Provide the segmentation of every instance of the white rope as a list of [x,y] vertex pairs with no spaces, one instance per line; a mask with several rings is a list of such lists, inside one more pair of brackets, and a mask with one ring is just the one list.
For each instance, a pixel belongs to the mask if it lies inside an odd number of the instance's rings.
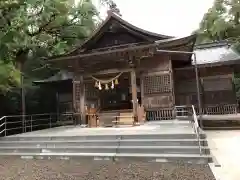
[[119,78],[123,73],[122,71],[121,73],[120,73],[116,76],[110,79],[104,79],[106,80],[95,78],[97,77],[91,76],[95,81],[102,83],[100,84],[107,84]]

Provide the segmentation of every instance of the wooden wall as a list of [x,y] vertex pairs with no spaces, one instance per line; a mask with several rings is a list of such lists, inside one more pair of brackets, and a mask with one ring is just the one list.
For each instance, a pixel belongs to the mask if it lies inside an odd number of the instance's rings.
[[[199,68],[200,88],[200,94],[203,107],[205,106],[223,104],[236,104],[236,98],[235,89],[233,88],[233,84],[232,80],[233,76],[233,71],[231,67],[227,66],[220,66],[216,67],[211,67]],[[197,97],[197,93],[195,73],[194,69],[180,69],[178,70],[174,70],[175,89],[176,101],[176,105],[190,105],[192,104],[197,105],[198,102]]]
[[143,60],[141,60],[140,68],[144,69],[142,72],[142,79],[143,87],[142,91],[143,97],[143,103],[145,108],[149,110],[153,109],[162,108],[172,108],[174,104],[173,90],[172,71],[171,61],[169,57],[170,56],[164,55],[166,56],[160,55],[162,56],[155,56],[151,58],[147,58]]

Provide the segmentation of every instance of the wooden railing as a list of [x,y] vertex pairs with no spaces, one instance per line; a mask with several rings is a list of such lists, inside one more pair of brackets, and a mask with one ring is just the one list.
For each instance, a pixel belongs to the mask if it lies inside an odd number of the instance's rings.
[[[146,111],[146,114],[147,120],[167,120],[176,118],[178,116],[191,116],[193,115],[188,113],[191,112],[192,112],[192,106],[177,106],[173,109],[171,108],[157,109],[153,110],[149,109]],[[236,104],[229,104],[227,105],[222,105],[208,106],[203,108],[202,110],[202,114],[209,115],[216,115],[233,114],[237,114],[238,112],[238,105]],[[195,106],[194,110],[195,108],[196,115],[199,115],[199,108]]]
[[210,115],[214,115],[229,114],[237,114],[238,112],[238,105],[236,104],[228,104],[224,105],[220,105],[208,106],[204,108],[204,114]]
[[164,108],[164,109],[148,110],[146,112],[146,116],[147,120],[165,120],[174,119],[175,117],[174,109],[172,108]]
[[[202,110],[202,114],[209,115],[217,115],[230,114],[234,114],[238,113],[238,105],[236,104],[227,104],[225,105],[206,105]],[[185,106],[176,106],[178,109],[178,114],[175,115],[179,116],[177,115],[183,116],[187,116],[186,112],[190,112],[191,110],[191,106],[183,105]],[[195,106],[196,114],[199,115],[199,108]]]
[[192,112],[192,107],[191,106],[187,106],[183,105],[185,106],[175,106],[175,117],[178,117],[191,116],[191,113],[189,112]]

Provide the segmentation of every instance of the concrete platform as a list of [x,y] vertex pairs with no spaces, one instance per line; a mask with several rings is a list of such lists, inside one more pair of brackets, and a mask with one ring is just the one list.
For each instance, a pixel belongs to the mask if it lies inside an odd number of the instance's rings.
[[49,129],[31,132],[15,135],[12,136],[23,137],[29,136],[33,137],[36,136],[40,137],[44,136],[48,137],[55,136],[84,136],[89,135],[87,136],[94,135],[128,135],[137,134],[135,135],[142,134],[194,134],[194,131],[191,125],[188,121],[183,121],[171,120],[173,121],[150,122],[143,125],[132,127],[134,126],[126,126],[112,127],[104,128],[100,127],[94,128],[84,128],[80,126],[66,126]]
[[88,159],[89,161],[94,160],[111,160],[112,162],[121,161],[125,161],[131,159],[132,161],[139,160],[147,162],[179,162],[197,164],[206,164],[212,161],[205,139],[205,134],[202,132],[200,142],[199,140],[194,132],[192,125],[189,121],[181,121],[176,120],[172,121],[161,121],[149,122],[139,126],[124,126],[112,128],[84,128],[80,126],[68,126],[38,131],[12,136],[5,137],[0,139],[0,156],[11,156],[34,159],[50,159],[54,158],[67,159],[74,159],[78,158],[79,160]]

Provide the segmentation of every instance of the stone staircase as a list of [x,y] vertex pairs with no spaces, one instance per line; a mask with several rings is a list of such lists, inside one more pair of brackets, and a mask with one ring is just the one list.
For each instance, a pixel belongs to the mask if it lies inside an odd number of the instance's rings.
[[[86,158],[96,160],[110,160],[114,161],[131,160],[136,160],[156,162],[172,162],[181,161],[191,163],[205,164],[212,161],[207,143],[205,134],[200,135],[201,139],[200,141],[202,152],[202,154],[200,154],[199,142],[195,133],[176,133],[178,132],[170,133],[163,133],[154,131],[150,133],[145,133],[144,131],[140,134],[125,134],[120,132],[117,134],[112,133],[103,135],[93,134],[86,135],[60,136],[35,136],[31,135],[25,136],[13,136],[5,137],[0,139],[0,155],[9,156],[19,156],[22,158],[50,159],[54,158],[63,159],[77,158],[81,159]],[[146,126],[156,126],[156,124],[149,124]],[[182,125],[178,125],[179,128]]]

